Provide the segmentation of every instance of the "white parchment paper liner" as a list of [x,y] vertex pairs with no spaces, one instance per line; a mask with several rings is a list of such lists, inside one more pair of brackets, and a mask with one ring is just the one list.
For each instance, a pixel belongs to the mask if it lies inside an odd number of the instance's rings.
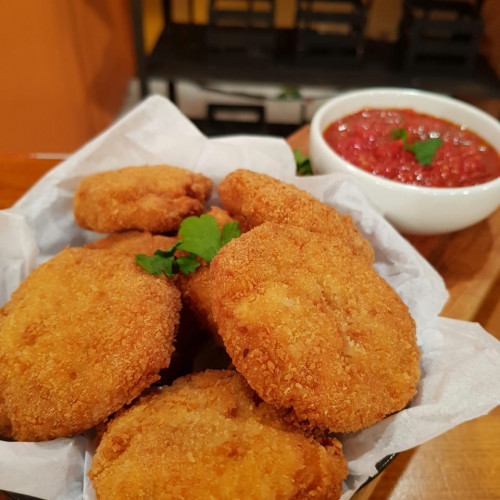
[[[0,304],[4,304],[20,283],[36,265],[50,258],[67,245],[78,246],[103,236],[79,228],[74,221],[72,210],[73,193],[83,177],[93,173],[133,165],[165,163],[184,167],[211,177],[216,185],[230,171],[241,168],[267,173],[306,190],[343,213],[349,213],[375,249],[377,271],[392,285],[408,306],[417,324],[418,343],[422,353],[422,375],[417,394],[410,407],[358,433],[343,436],[344,449],[350,472],[342,499],[347,500],[365,480],[376,473],[375,463],[387,455],[414,447],[465,421],[485,414],[500,403],[500,343],[478,325],[437,317],[448,296],[442,280],[432,268],[370,205],[349,178],[335,174],[303,178],[296,177],[293,156],[285,141],[280,139],[249,137],[207,139],[167,100],[160,97],[150,97],[129,114],[46,175],[11,209],[0,211]],[[93,453],[91,439],[82,436],[41,443],[0,442],[0,488],[50,499],[94,499],[94,493],[86,475]],[[209,204],[219,204],[215,189]]]

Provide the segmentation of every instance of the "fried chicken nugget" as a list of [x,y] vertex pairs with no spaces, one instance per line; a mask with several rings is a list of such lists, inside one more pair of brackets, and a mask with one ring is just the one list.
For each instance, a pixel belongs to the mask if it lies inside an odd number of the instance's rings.
[[107,237],[100,239],[88,244],[84,245],[84,248],[93,249],[106,249],[118,251],[134,255],[139,254],[143,254],[152,257],[157,250],[167,250],[178,241],[177,237],[171,237],[160,235],[154,235],[149,232],[133,231],[127,231],[120,233],[114,233]]
[[276,411],[264,402],[256,402],[256,396],[243,378],[234,371],[209,371],[180,378],[171,386],[142,397],[129,409],[125,410],[109,423],[95,454],[89,474],[99,500],[149,498],[158,500],[211,498],[220,500],[247,499],[337,499],[342,492],[341,483],[347,473],[346,463],[342,455],[340,442],[325,437],[322,443],[303,433],[296,427],[280,420]]
[[[210,283],[209,276],[209,264],[202,260],[202,264],[194,273],[187,275],[180,273],[175,277],[175,283],[181,292],[183,302],[193,314],[201,328],[217,337],[217,326],[214,321],[211,309]],[[218,207],[214,206],[207,213],[215,218],[220,230],[227,224],[235,220],[225,211]]]
[[[209,287],[207,266],[206,273],[201,272],[187,276],[180,274],[175,278],[174,283],[187,298],[183,298],[184,305],[188,305],[182,309],[173,351],[168,368],[161,370],[159,384],[170,383],[178,377],[191,371],[193,359],[201,344],[204,335],[198,330],[205,327],[206,322],[211,320],[214,325],[211,315],[211,308],[203,309],[205,302],[210,306],[209,297],[203,300],[208,292]],[[95,249],[108,249],[132,255],[143,254],[149,256],[153,256],[157,250],[167,250],[177,242],[179,238],[152,234],[148,232],[132,231],[127,231],[120,233],[116,233],[84,246],[84,248]],[[199,307],[188,308],[191,303],[190,296],[194,297],[193,302],[199,303]],[[185,287],[178,286],[178,280],[181,275],[184,279]],[[189,316],[195,315],[196,319]]]
[[180,294],[174,285],[164,277],[148,275],[134,263],[134,257],[112,251],[76,248],[65,250],[35,270],[13,294],[11,300],[0,311],[0,435],[18,440],[36,441],[77,434],[95,425],[132,400],[159,378],[158,371],[169,364],[180,307]]
[[298,417],[324,429],[336,432],[347,432],[362,429],[405,407],[413,397],[420,374],[414,322],[406,306],[391,287],[376,272],[366,259],[356,258],[344,244],[343,237],[335,238],[296,227],[265,223],[226,244],[211,262],[212,311],[225,346],[235,366],[264,401],[277,406],[293,407]]
[[239,223],[242,231],[247,231],[265,222],[273,222],[281,224],[291,224],[315,232],[333,235],[336,238],[342,238],[347,246],[355,254],[363,257],[371,263],[374,259],[374,253],[369,243],[359,233],[350,216],[343,216],[326,204],[321,202],[305,191],[267,175],[240,169],[229,174],[219,185],[217,190],[224,207]]
[[156,233],[162,233],[177,230],[183,218],[190,215],[200,215],[203,211],[205,202],[211,193],[212,181],[208,178],[185,169],[163,165],[155,166],[127,167],[122,169],[95,174],[83,179],[74,196],[74,213],[77,224],[84,228],[103,233],[108,233],[134,229]]

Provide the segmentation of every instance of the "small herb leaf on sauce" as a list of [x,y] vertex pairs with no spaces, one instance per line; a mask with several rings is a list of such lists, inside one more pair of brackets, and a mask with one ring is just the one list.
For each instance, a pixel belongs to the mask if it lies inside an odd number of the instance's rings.
[[423,165],[430,166],[435,155],[438,147],[442,146],[443,142],[440,138],[433,138],[425,141],[418,141],[410,145],[405,145],[404,149],[408,150],[414,153],[417,160]]
[[406,144],[407,132],[405,129],[392,129],[392,136],[394,140],[402,140],[404,149],[413,153],[420,164],[430,166],[435,155],[438,147],[442,146],[443,142],[440,138],[434,138],[423,141],[417,141],[412,144]]
[[[152,257],[141,254],[136,254],[136,263],[150,274],[158,275],[165,274],[172,279],[179,271],[187,275],[193,273],[201,264],[195,257],[200,257],[209,263],[220,249],[232,239],[240,236],[241,232],[237,220],[224,225],[221,233],[214,217],[203,213],[199,218],[194,216],[183,219],[179,229],[180,240],[166,251],[157,250]],[[188,255],[178,257],[174,255],[177,250],[189,251]]]
[[313,175],[313,174],[309,157],[302,155],[301,149],[293,149],[293,153],[297,167],[297,171],[298,175],[302,175],[304,176],[309,175]]
[[402,139],[403,143],[406,143],[407,133],[407,131],[403,128],[399,129],[393,129],[392,132],[392,136],[394,140]]

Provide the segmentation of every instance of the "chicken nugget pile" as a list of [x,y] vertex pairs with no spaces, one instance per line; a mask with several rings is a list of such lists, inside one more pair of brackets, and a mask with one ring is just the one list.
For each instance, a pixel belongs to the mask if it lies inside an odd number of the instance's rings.
[[160,165],[124,168],[84,178],[74,197],[75,222],[85,229],[110,234],[80,248],[67,248],[32,272],[0,311],[0,436],[21,441],[40,441],[78,434],[95,427],[100,437],[89,475],[99,499],[153,498],[158,499],[254,499],[339,498],[348,469],[335,433],[360,431],[411,403],[420,374],[414,322],[397,293],[373,270],[373,250],[350,219],[302,190],[266,175],[237,169],[217,186],[223,207],[205,207],[213,185],[211,179],[178,167]]

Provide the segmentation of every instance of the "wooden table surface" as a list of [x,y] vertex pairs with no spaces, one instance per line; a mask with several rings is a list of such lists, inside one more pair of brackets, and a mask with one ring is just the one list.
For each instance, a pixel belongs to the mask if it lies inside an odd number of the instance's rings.
[[[467,500],[481,500],[500,499],[500,406],[486,416],[463,424],[446,433],[414,449],[400,454],[379,477],[355,496],[357,500]],[[438,236],[406,236],[415,247],[437,270],[443,277],[450,293],[450,298],[441,315],[463,320],[480,322],[491,334],[500,339],[500,209],[488,219],[462,231]],[[34,158],[4,158],[0,157],[0,209],[10,207],[41,175],[60,161]],[[292,148],[301,148],[305,154],[308,148],[308,128],[304,127],[287,139]]]

